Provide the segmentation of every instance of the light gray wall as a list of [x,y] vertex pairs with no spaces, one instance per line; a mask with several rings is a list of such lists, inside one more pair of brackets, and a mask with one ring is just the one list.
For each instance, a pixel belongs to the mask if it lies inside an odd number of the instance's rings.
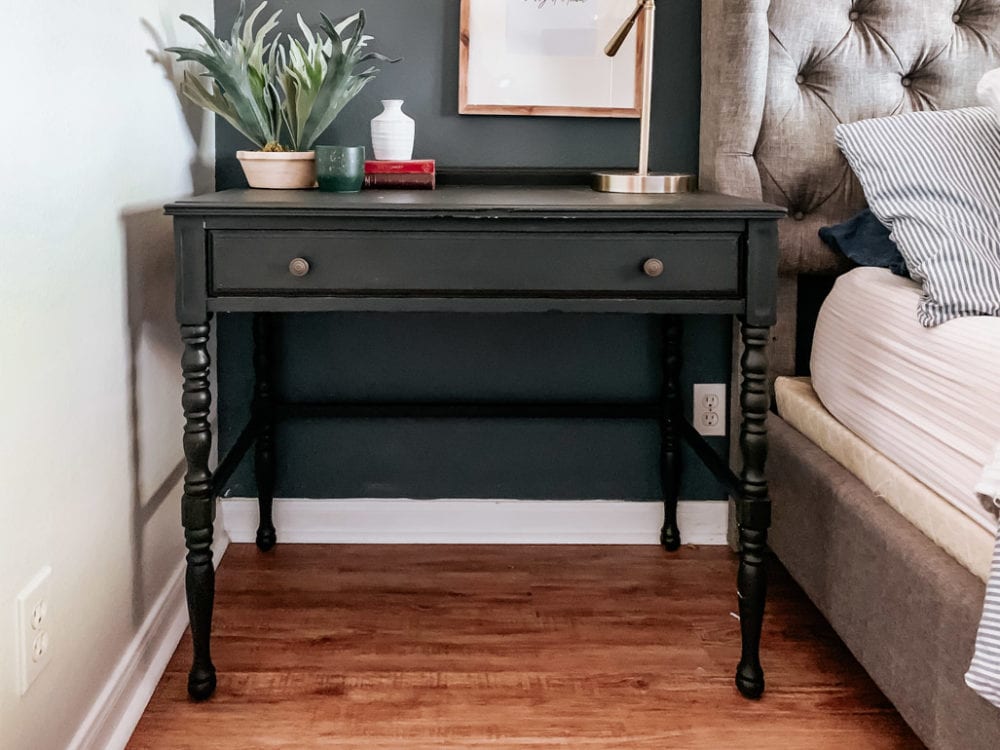
[[[183,112],[166,70],[147,53],[173,41],[193,42],[195,37],[175,20],[183,10],[211,20],[212,0],[96,0],[86,4],[16,3],[5,6],[5,21],[14,32],[5,43],[12,60],[30,61],[31,74],[9,79],[7,97],[20,103],[0,123],[4,142],[11,144],[1,176],[4,224],[0,250],[0,297],[5,305],[0,335],[0,465],[0,527],[6,530],[0,555],[0,741],[3,748],[66,748],[168,584],[180,574],[184,550],[179,518],[181,443],[179,344],[173,312],[173,247],[171,223],[162,213],[163,203],[212,187],[213,135],[203,115],[192,107]],[[16,689],[15,597],[43,566],[51,566],[51,593],[47,616],[52,660],[23,697]],[[60,39],[58,54],[40,55],[36,37],[43,29]]]

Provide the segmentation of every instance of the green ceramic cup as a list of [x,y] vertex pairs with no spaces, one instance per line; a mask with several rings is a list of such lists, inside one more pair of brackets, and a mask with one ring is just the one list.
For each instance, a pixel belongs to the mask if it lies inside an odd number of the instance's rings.
[[365,147],[360,146],[316,146],[315,151],[317,182],[319,190],[328,192],[351,193],[359,192],[362,188],[364,180]]

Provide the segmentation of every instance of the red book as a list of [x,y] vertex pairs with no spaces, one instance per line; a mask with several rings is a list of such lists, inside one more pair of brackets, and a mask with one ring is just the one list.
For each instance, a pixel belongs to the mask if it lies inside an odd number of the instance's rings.
[[364,188],[375,189],[389,188],[398,189],[428,189],[433,190],[435,186],[435,173],[375,173],[365,175],[364,182]]
[[435,174],[435,160],[431,159],[423,160],[394,161],[382,160],[369,160],[365,162],[365,174]]

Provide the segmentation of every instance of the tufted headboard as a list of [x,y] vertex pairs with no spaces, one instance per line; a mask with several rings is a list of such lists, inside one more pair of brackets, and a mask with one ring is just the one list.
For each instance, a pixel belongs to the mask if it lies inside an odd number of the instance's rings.
[[776,370],[789,372],[795,313],[794,277],[803,273],[834,273],[846,267],[817,238],[819,227],[844,220],[865,206],[863,192],[833,140],[834,128],[838,123],[923,109],[949,109],[976,104],[975,87],[982,73],[1000,66],[1000,0],[702,0],[702,94],[700,180],[703,189],[762,198],[790,209],[780,229],[782,284]]

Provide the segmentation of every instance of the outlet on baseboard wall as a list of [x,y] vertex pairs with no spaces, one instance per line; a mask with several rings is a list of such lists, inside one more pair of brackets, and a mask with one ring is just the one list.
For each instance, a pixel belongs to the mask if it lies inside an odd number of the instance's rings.
[[714,384],[693,384],[693,425],[698,433],[704,436],[725,436],[727,431],[726,408],[726,384],[722,383]]
[[18,631],[18,688],[21,695],[25,694],[32,683],[48,663],[51,655],[50,632],[51,615],[50,610],[51,568],[46,565],[25,587],[16,598]]

